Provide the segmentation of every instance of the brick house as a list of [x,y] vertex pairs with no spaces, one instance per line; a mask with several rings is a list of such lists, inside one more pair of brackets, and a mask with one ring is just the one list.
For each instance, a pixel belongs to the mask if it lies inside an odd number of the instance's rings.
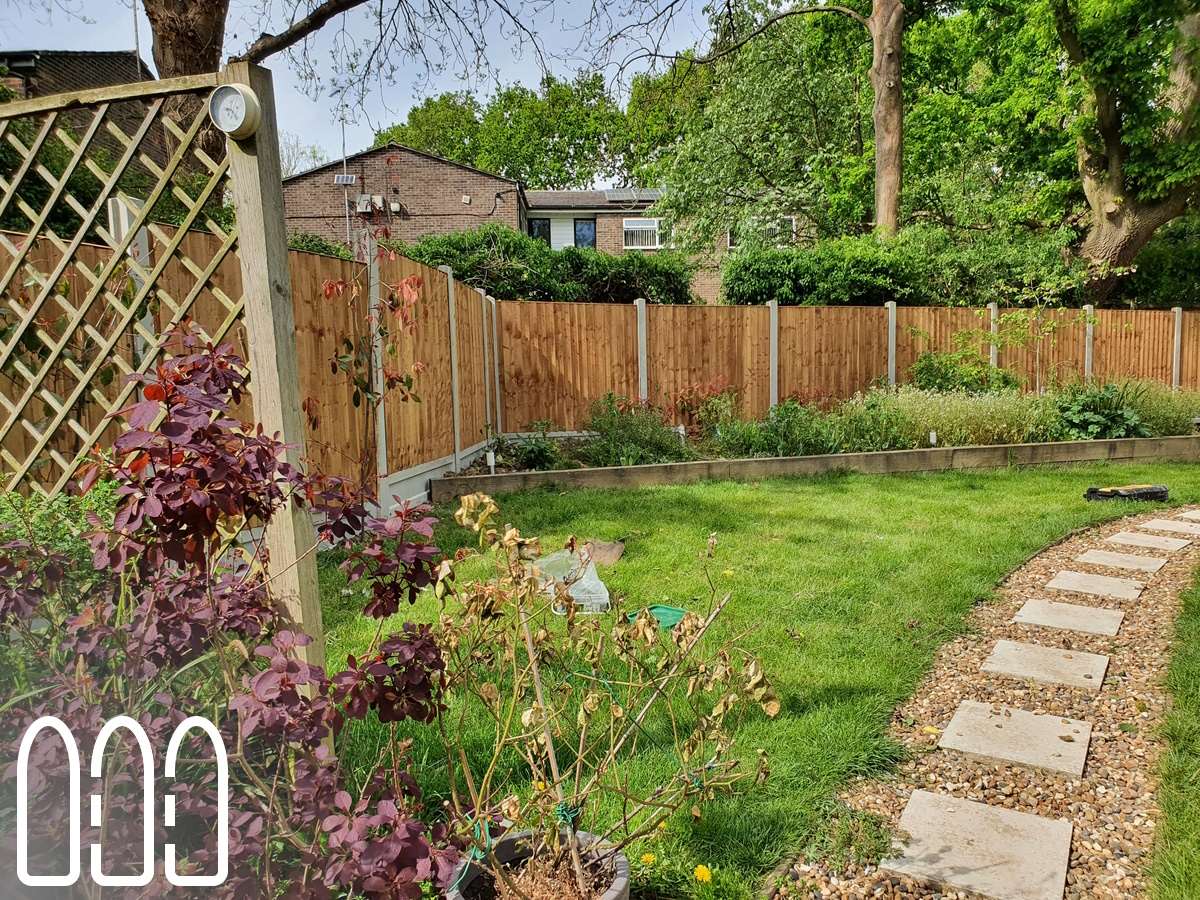
[[392,237],[406,241],[473,228],[493,221],[524,231],[525,192],[520,182],[396,144],[390,144],[348,156],[344,170],[349,179],[338,179],[344,172],[341,159],[283,179],[283,191],[286,222],[289,232],[309,232],[334,241],[349,242],[347,236],[362,229],[386,227]]
[[[546,241],[554,250],[569,246],[590,247],[606,253],[655,252],[665,244],[658,220],[647,213],[662,193],[649,189],[575,190],[527,190],[517,181],[393,143],[351,155],[345,162],[337,160],[284,179],[284,203],[288,232],[305,232],[342,242],[361,229],[386,227],[392,236],[406,241],[473,228],[489,222],[497,222]],[[693,282],[693,292],[706,302],[715,302],[719,294],[720,276],[715,253],[705,258]]]

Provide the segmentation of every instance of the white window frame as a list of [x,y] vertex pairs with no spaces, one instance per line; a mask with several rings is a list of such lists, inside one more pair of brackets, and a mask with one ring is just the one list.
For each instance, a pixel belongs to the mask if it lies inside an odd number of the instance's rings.
[[[661,228],[661,219],[648,217],[632,217],[623,219],[623,250],[657,250],[663,248]],[[640,244],[630,244],[629,237],[631,231],[647,233],[652,231],[653,235],[653,243],[644,245]],[[642,225],[635,225],[631,227],[631,223],[653,223],[653,227]]]

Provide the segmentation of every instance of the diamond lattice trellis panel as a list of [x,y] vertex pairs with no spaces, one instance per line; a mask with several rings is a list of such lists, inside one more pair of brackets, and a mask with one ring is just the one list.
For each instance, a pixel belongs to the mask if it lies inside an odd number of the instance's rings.
[[120,426],[112,414],[131,403],[138,386],[130,377],[151,369],[169,346],[170,334],[183,322],[219,342],[237,325],[243,304],[224,137],[212,133],[204,101],[218,78],[216,74],[132,85],[0,105],[0,482],[5,488],[55,493],[66,487],[87,455],[109,444]]

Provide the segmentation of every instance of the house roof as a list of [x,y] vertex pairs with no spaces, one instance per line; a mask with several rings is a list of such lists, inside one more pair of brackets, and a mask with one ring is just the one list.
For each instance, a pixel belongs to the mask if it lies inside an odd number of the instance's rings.
[[0,51],[0,65],[8,69],[8,77],[22,77],[31,96],[40,96],[103,87],[135,81],[152,80],[156,77],[147,64],[131,50],[102,51],[84,50],[17,50],[13,51]]
[[[517,180],[436,155],[394,142],[390,142],[377,147],[373,147],[345,156],[346,161],[352,161],[374,153],[403,151],[465,170],[490,177],[513,184],[523,189],[523,185]],[[318,165],[283,179],[284,182],[342,165],[342,157],[332,161]]]
[[530,210],[575,210],[582,209],[595,210],[612,209],[616,211],[638,209],[644,209],[656,202],[663,195],[659,189],[631,188],[619,188],[598,190],[534,190],[525,192]]

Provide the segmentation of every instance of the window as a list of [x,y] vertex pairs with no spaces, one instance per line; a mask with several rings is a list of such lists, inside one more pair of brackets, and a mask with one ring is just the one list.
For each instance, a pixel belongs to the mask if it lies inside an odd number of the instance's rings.
[[530,236],[543,241],[547,244],[550,244],[551,240],[550,218],[532,218],[528,220],[528,232]]
[[590,248],[595,249],[596,245],[596,219],[574,219],[574,246],[581,248]]
[[527,230],[529,235],[548,244],[550,243],[551,237],[550,218],[531,218],[527,220]]
[[660,220],[652,218],[626,218],[623,223],[624,249],[657,249],[661,247]]

